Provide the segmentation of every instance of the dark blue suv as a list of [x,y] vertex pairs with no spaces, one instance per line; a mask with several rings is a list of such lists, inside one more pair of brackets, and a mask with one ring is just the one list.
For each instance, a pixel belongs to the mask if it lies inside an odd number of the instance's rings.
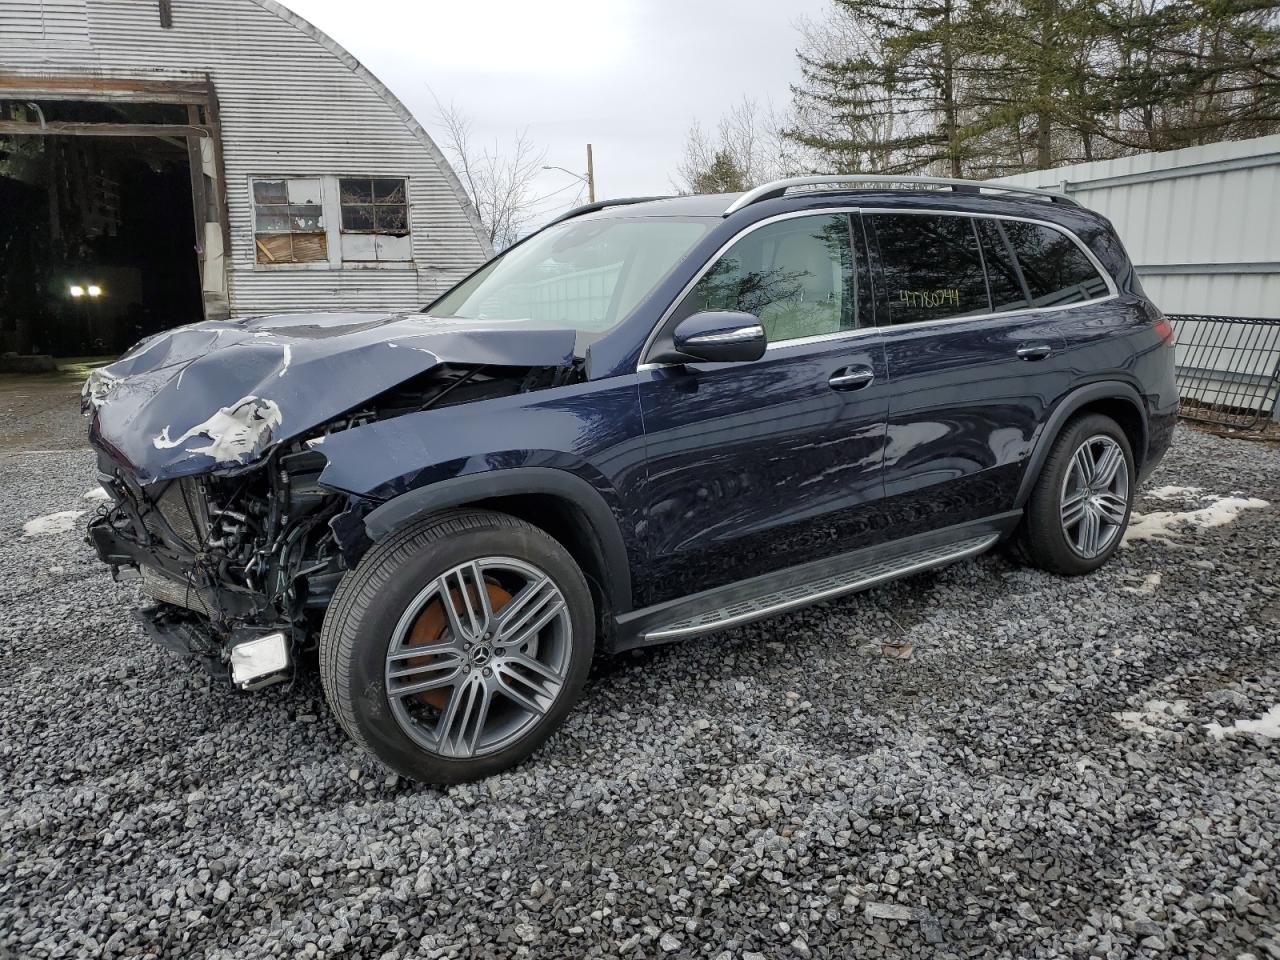
[[314,314],[199,323],[149,339],[91,377],[83,395],[109,501],[88,528],[101,559],[142,584],[144,623],[158,640],[248,690],[285,678],[316,649],[326,695],[346,732],[392,768],[412,778],[449,783],[486,775],[527,757],[561,722],[583,686],[593,654],[696,636],[958,560],[1010,540],[1032,564],[1065,576],[1095,571],[1119,546],[1137,486],[1167,449],[1176,414],[1171,326],[1146,297],[1111,225],[1058,195],[995,185],[918,179],[897,190],[871,176],[780,181],[742,195],[608,201],[575,210],[489,262],[418,315]]

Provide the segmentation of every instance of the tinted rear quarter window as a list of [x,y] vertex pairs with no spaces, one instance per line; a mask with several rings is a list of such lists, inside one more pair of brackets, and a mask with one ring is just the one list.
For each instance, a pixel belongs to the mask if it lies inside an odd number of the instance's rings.
[[1043,225],[1021,221],[1006,220],[998,222],[1015,252],[1032,306],[1043,307],[1080,302],[1104,296],[1109,292],[1106,283],[1076,242],[1064,232]]
[[878,241],[891,324],[899,324],[987,313],[991,309],[972,219],[962,215],[907,214],[871,214],[867,218]]

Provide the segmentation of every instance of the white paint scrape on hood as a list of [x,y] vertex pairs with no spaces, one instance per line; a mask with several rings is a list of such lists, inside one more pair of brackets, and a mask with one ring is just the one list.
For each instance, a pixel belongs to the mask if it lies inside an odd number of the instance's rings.
[[149,337],[109,367],[94,371],[85,387],[81,407],[90,418],[89,436],[96,448],[144,484],[219,470],[239,470],[265,455],[269,448],[299,436],[367,402],[391,388],[444,366],[561,366],[573,363],[576,334],[572,329],[543,328],[524,322],[456,321],[417,314],[292,314],[227,321],[205,321]]
[[190,452],[207,455],[219,464],[240,463],[245,457],[255,455],[270,443],[273,429],[281,425],[283,418],[280,408],[275,402],[247,395],[230,406],[221,408],[205,421],[192,427],[175,439],[170,439],[170,429],[167,425],[152,443],[158,449],[171,449],[181,446],[194,437],[203,436],[210,440],[208,445],[189,448]]

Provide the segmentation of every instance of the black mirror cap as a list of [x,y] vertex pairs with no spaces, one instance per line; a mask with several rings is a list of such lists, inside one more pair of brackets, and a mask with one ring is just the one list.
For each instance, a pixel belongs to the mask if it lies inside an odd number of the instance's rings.
[[759,360],[767,349],[767,336],[758,318],[750,313],[731,311],[704,311],[694,314],[679,322],[672,334],[672,350],[656,359],[660,362],[747,362]]

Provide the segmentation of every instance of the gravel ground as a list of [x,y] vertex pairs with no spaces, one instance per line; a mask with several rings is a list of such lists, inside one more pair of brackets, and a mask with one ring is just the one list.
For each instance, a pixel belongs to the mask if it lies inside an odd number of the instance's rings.
[[[1280,958],[1280,740],[1234,728],[1280,704],[1280,449],[1184,430],[1148,490],[1173,484],[1267,500],[1224,525],[1131,544],[1100,574],[1072,581],[1020,569],[998,554],[721,635],[600,663],[571,722],[528,764],[484,782],[440,791],[396,780],[347,742],[328,713],[315,677],[247,697],[210,683],[148,643],[129,617],[134,588],[113,585],[74,531],[23,538],[23,522],[41,514],[89,508],[90,455],[0,453],[0,957],[118,956],[585,957],[1133,957]],[[1195,492],[1165,492],[1168,500],[1145,496],[1138,510],[1196,510],[1208,502]],[[882,655],[885,638],[914,653],[903,660]]]

